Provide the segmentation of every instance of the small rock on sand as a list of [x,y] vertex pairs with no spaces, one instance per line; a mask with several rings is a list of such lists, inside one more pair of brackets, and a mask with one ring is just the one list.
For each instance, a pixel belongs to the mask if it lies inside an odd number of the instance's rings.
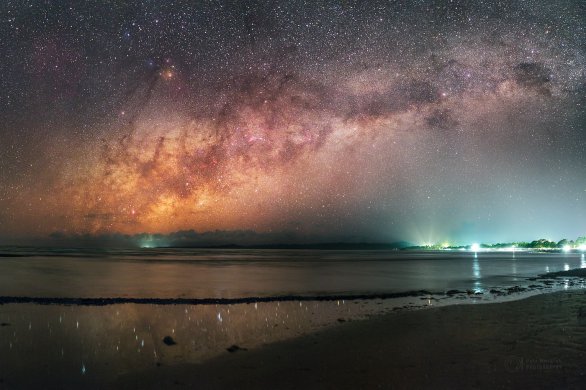
[[164,341],[162,342],[168,346],[176,345],[177,344],[175,340],[170,336],[165,336],[162,341]]
[[237,345],[233,345],[229,347],[226,350],[231,353],[234,353],[238,351],[247,351],[247,349],[245,348],[240,347]]

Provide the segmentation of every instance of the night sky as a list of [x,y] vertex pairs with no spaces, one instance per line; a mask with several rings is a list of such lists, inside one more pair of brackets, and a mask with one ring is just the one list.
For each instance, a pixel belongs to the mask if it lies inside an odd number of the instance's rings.
[[50,236],[161,233],[247,230],[285,240],[455,242],[574,238],[586,234],[586,4],[582,1],[197,1],[1,1],[0,5],[0,244]]

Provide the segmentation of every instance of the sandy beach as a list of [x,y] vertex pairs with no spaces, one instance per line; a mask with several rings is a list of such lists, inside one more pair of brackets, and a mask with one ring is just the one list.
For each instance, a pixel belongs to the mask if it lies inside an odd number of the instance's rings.
[[342,322],[333,328],[298,338],[247,350],[237,350],[198,365],[154,366],[149,371],[124,374],[113,385],[119,388],[207,388],[211,389],[242,388],[482,388],[583,388],[586,378],[586,293],[578,291],[537,295],[526,299],[506,303],[459,305],[387,314],[360,321]]

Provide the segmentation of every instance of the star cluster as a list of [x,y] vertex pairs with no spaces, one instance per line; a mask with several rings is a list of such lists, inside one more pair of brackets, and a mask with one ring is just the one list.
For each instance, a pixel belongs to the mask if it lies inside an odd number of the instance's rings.
[[523,239],[539,235],[581,235],[586,215],[585,32],[586,9],[581,1],[429,1],[407,2],[379,1],[256,1],[144,2],[7,1],[0,5],[0,54],[0,239],[53,234],[164,233],[193,229],[200,231],[223,230],[285,231],[332,240],[482,240]]

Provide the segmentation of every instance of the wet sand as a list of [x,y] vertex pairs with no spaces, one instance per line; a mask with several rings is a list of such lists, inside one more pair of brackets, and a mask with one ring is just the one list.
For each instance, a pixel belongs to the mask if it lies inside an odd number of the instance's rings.
[[584,388],[586,384],[586,292],[573,291],[539,295],[507,303],[458,305],[429,309],[391,313],[360,321],[342,322],[337,326],[309,335],[248,350],[235,349],[202,364],[160,365],[143,372],[134,372],[123,375],[112,385],[119,388],[207,388],[211,389],[238,388],[406,388]]

